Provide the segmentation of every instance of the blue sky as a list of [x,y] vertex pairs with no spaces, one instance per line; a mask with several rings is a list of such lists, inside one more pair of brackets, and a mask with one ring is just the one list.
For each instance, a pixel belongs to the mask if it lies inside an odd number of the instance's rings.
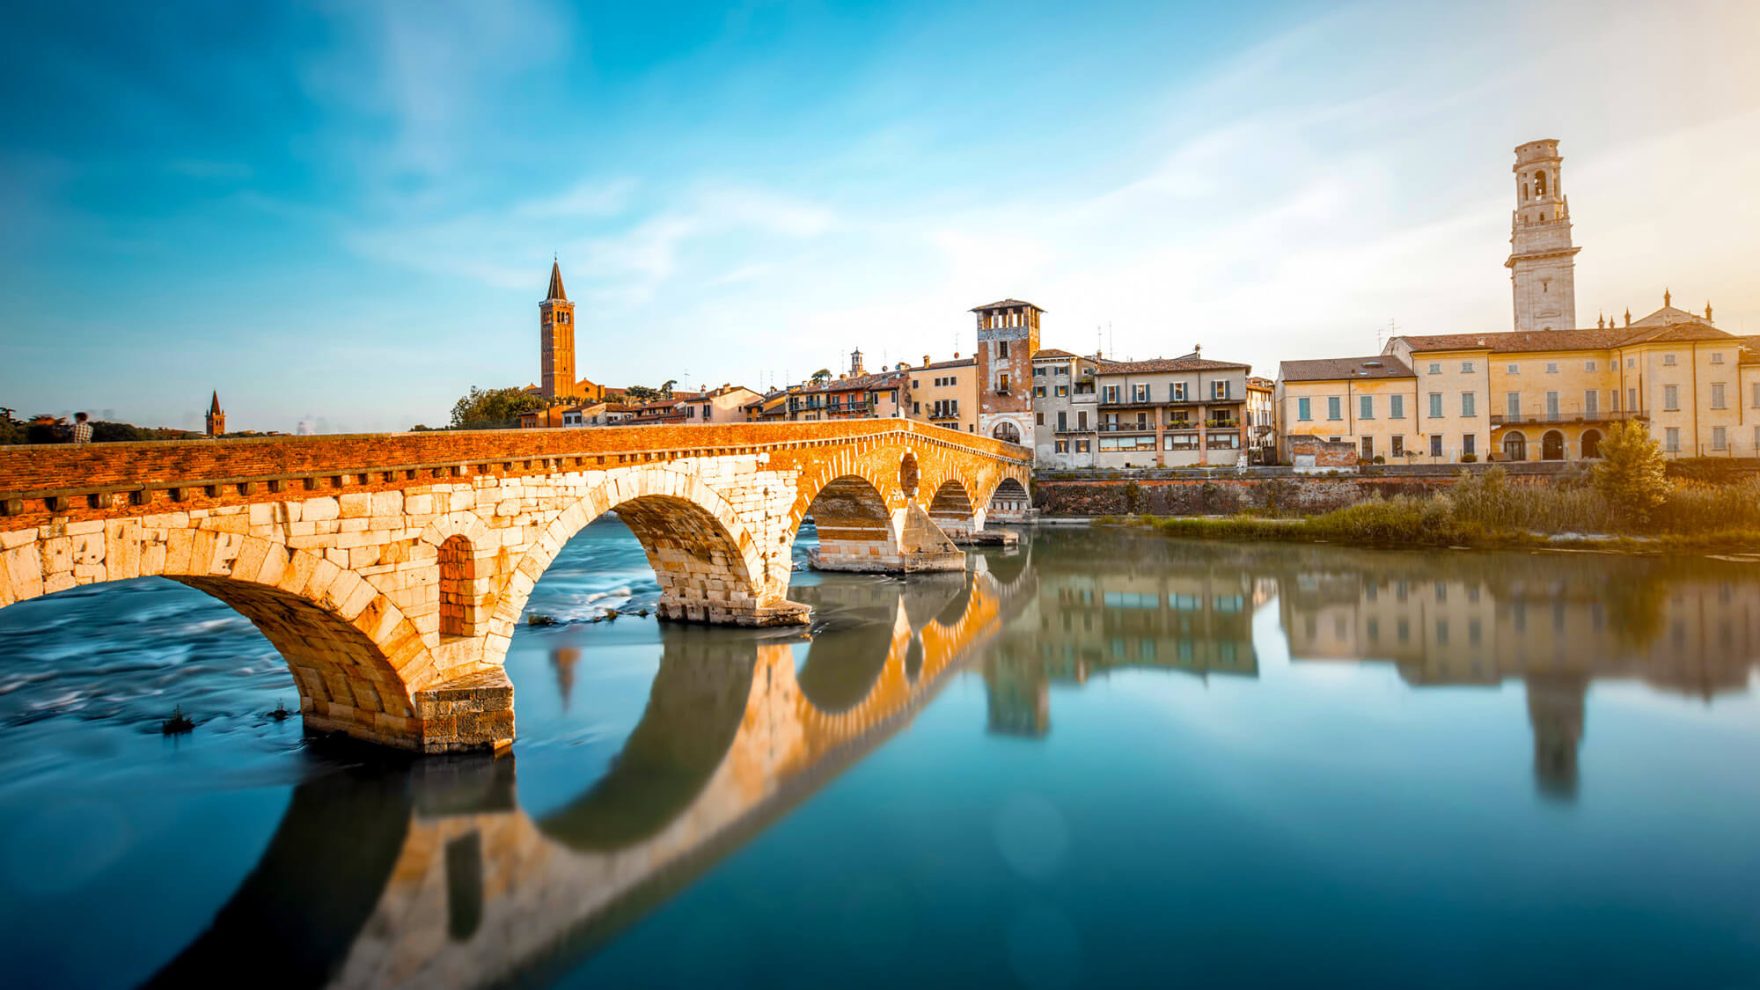
[[852,346],[889,361],[971,352],[970,305],[1013,294],[1048,308],[1046,345],[1140,357],[1204,348],[1274,374],[1278,359],[1373,352],[1390,320],[1407,332],[1507,328],[1511,148],[1537,136],[1561,138],[1578,241],[1578,314],[1655,308],[1666,285],[1694,309],[1711,300],[1723,328],[1760,334],[1760,62],[1760,8],[1752,4],[910,4],[582,5],[516,0],[501,3],[121,4],[12,5],[0,24],[0,400],[24,412],[102,409],[136,422],[195,426],[209,390],[219,388],[234,428],[373,430],[444,421],[451,401],[471,385],[525,384],[537,378],[536,308],[553,251],[579,304],[579,373],[603,382],[768,383],[838,365]]

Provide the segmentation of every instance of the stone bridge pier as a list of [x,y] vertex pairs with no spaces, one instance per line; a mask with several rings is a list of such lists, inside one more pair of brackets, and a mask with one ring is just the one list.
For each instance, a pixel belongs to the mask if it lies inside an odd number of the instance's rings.
[[793,544],[802,522],[812,517],[820,534],[819,567],[900,572],[964,569],[964,557],[943,530],[982,528],[981,510],[1000,484],[1027,476],[1027,453],[1012,445],[904,421],[506,431],[8,448],[0,451],[0,607],[76,586],[154,576],[180,581],[223,600],[250,619],[287,660],[297,685],[306,728],[424,752],[500,748],[514,738],[513,691],[501,664],[534,586],[573,536],[597,518],[614,511],[643,545],[661,588],[660,613],[667,620],[756,626],[807,622],[808,607],[788,600]]

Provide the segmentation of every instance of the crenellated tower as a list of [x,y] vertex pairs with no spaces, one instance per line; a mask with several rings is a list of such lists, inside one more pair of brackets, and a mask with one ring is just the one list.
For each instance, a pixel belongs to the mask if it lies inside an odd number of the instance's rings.
[[1032,448],[1034,442],[1034,418],[1032,408],[1032,356],[1039,349],[1042,309],[1028,302],[1011,298],[973,308],[977,318],[978,430],[981,434]]
[[1561,158],[1555,138],[1526,142],[1515,149],[1516,209],[1512,215],[1511,253],[1506,263],[1512,275],[1514,330],[1575,329],[1574,257],[1580,248],[1573,246],[1568,201],[1561,187]]
[[558,262],[554,260],[546,297],[540,304],[541,324],[541,393],[547,397],[571,394],[577,381],[575,363],[574,318],[575,305],[567,299]]

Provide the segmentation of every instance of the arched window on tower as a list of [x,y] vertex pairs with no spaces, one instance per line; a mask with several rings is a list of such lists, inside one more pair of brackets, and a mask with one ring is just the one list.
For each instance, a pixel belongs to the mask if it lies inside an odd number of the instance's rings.
[[1535,195],[1542,197],[1547,194],[1547,174],[1543,171],[1539,171],[1535,173]]
[[440,633],[442,637],[471,636],[474,632],[475,586],[475,563],[471,542],[463,535],[453,535],[443,542],[439,549]]

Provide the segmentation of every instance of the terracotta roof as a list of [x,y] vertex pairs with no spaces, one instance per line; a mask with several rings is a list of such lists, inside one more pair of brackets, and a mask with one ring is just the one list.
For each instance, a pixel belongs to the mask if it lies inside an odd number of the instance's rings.
[[907,376],[910,372],[894,370],[863,375],[851,378],[832,379],[821,385],[806,384],[798,387],[798,392],[829,392],[856,391],[892,387],[901,379]]
[[547,291],[546,300],[567,300],[558,261],[554,260]]
[[979,312],[996,309],[1003,309],[1025,307],[1042,312],[1046,311],[1030,302],[1009,298],[972,308],[970,312]]
[[1391,355],[1287,361],[1281,362],[1279,376],[1282,381],[1329,381],[1333,380],[1415,378],[1415,374],[1405,362]]
[[1405,336],[1393,338],[1405,341],[1414,353],[1444,351],[1487,350],[1493,353],[1508,353],[1553,350],[1597,350],[1655,341],[1728,339],[1731,335],[1700,322],[1663,325],[1565,330],[1547,330]]
[[1101,359],[1096,361],[1098,374],[1157,373],[1192,371],[1237,369],[1250,369],[1250,364],[1204,359],[1193,353],[1176,358],[1161,358],[1138,361],[1116,361]]
[[1056,359],[1067,359],[1078,358],[1080,356],[1064,350],[1052,348],[1043,348],[1034,353],[1033,358],[1036,360],[1041,358]]
[[953,359],[925,364],[905,369],[907,371],[933,370],[956,367],[966,367],[975,366],[976,358],[964,358],[962,359]]

